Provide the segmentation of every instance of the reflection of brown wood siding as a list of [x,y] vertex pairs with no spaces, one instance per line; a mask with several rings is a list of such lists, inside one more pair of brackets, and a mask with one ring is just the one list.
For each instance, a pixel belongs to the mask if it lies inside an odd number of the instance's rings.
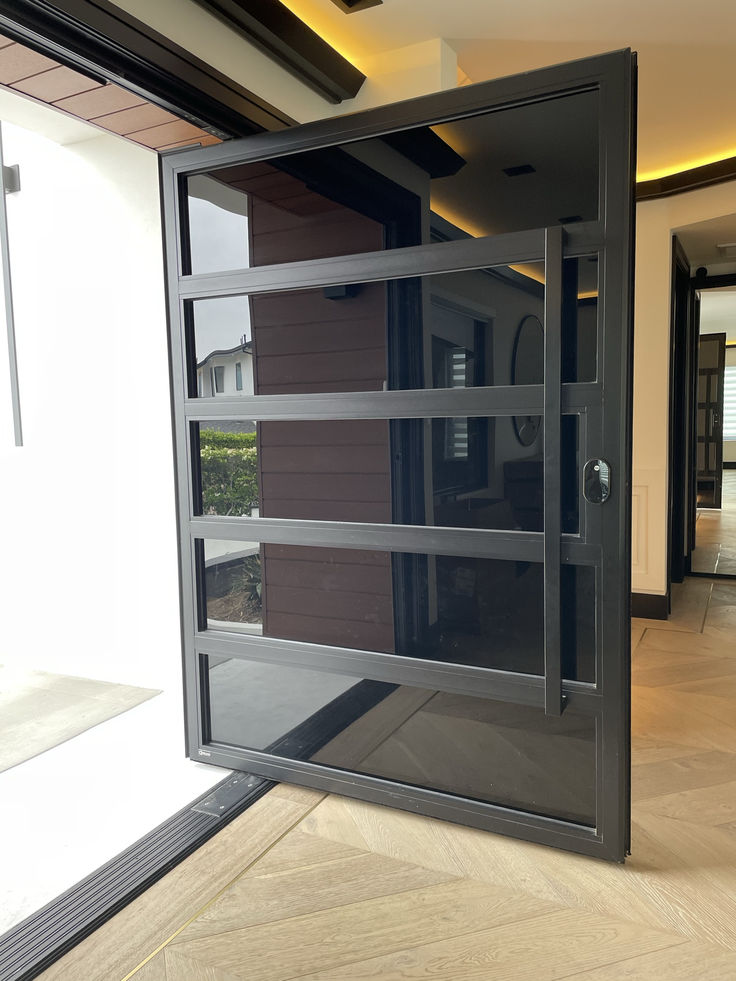
[[263,580],[267,587],[267,607],[264,626],[269,635],[318,643],[387,652],[394,651],[392,586],[390,556],[381,552],[268,545],[264,547]]
[[[386,297],[384,284],[362,286],[356,296],[332,300],[319,289],[252,297],[251,304],[256,394],[381,390],[386,376]],[[389,429],[387,421],[307,421],[259,424],[259,473],[262,516],[324,520],[391,522]],[[265,545],[262,550],[262,590],[264,634],[316,643],[391,652],[394,645],[391,557],[387,554],[351,550]],[[278,208],[256,196],[251,198],[251,250],[256,264],[381,249],[383,238],[382,226],[314,194],[291,177],[265,172],[253,174],[242,189],[280,201]]]
[[382,239],[367,242],[366,231],[370,232],[377,226],[372,220],[358,217],[345,209],[330,208],[317,214],[308,215],[298,214],[275,207],[255,197],[251,202],[253,264],[261,265],[308,259],[315,259],[382,249]]
[[388,425],[386,421],[358,420],[335,422],[264,423],[260,428],[260,477],[265,516],[274,517],[300,517],[304,519],[391,522],[388,440]]
[[248,194],[250,207],[251,264],[260,265],[329,257],[383,249],[383,225],[318,193],[305,182],[266,163],[255,163],[218,170],[218,179]]
[[256,354],[255,378],[258,394],[381,390],[386,376],[386,297],[383,283],[362,286],[356,296],[335,300],[325,298],[321,289],[252,297],[251,304],[252,327]]

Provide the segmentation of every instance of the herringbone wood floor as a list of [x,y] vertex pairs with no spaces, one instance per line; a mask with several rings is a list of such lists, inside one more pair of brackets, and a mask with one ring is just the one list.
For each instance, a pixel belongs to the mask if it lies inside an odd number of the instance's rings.
[[634,621],[633,730],[633,855],[621,867],[401,812],[281,785],[41,977],[48,981],[241,981],[356,981],[360,979],[431,979],[435,981],[540,981],[569,978],[579,981],[732,981],[736,971],[736,587],[692,579],[678,589],[670,622]]
[[736,574],[736,469],[723,470],[722,507],[719,509],[698,508],[696,526],[696,547],[692,554],[692,571],[710,574],[714,573],[730,575]]

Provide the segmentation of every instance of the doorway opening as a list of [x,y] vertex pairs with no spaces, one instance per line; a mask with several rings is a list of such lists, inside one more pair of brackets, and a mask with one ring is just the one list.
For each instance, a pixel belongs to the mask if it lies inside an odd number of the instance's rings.
[[[24,443],[14,448],[9,393],[2,391],[4,477],[0,500],[5,520],[4,551],[14,570],[3,582],[7,621],[0,667],[0,785],[4,898],[0,934],[24,920],[222,780],[229,772],[184,760],[179,733],[182,722],[175,535],[168,398],[165,314],[160,256],[157,154],[9,92],[1,92],[0,113],[6,165],[18,167],[19,188],[5,195]],[[137,282],[134,295],[121,289],[124,276]],[[130,405],[131,380],[144,394]],[[67,806],[49,809],[52,798],[67,801]]]
[[736,237],[736,216],[728,215],[674,230],[673,243],[672,316],[670,431],[670,503],[668,583],[682,582],[686,575],[736,579],[736,502],[733,495],[736,482],[736,276],[735,245],[729,245]]
[[691,572],[736,577],[736,286],[700,290],[699,338],[696,483],[697,497],[697,514],[695,530],[695,545],[691,559]]

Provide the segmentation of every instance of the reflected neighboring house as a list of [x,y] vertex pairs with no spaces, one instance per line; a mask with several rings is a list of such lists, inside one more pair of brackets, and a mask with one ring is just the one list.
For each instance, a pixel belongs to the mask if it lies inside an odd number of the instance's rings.
[[242,338],[239,345],[230,349],[213,351],[203,360],[197,364],[197,391],[199,397],[250,395],[254,395],[252,353],[252,342]]

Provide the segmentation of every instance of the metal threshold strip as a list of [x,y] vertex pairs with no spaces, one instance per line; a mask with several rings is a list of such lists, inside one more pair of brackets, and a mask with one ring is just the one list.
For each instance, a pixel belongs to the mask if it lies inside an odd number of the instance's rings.
[[107,863],[0,937],[0,981],[30,981],[105,923],[243,812],[274,786],[274,781],[235,771],[205,794],[193,801]]

